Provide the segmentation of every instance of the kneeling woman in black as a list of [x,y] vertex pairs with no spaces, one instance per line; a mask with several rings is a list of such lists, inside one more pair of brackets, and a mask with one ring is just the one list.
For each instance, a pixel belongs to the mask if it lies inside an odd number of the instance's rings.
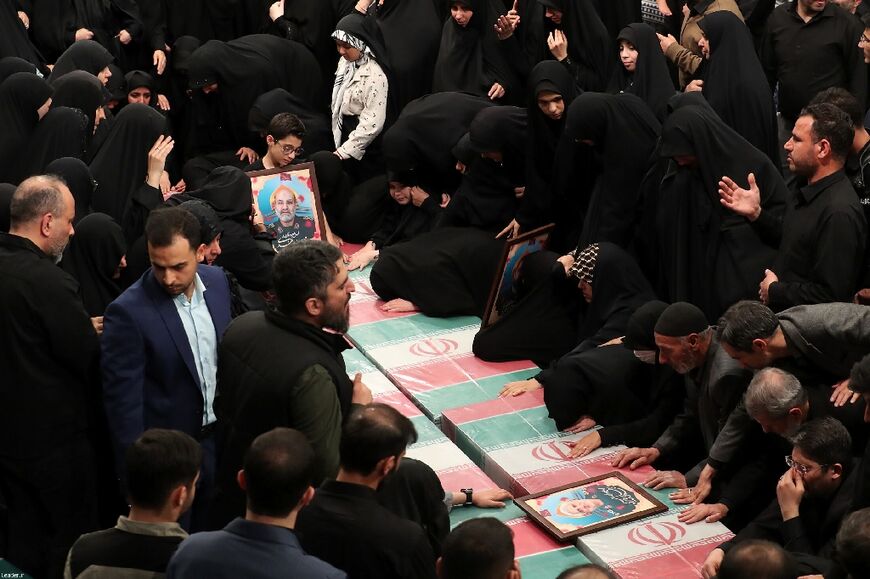
[[[572,350],[577,353],[594,348],[624,334],[628,319],[637,307],[654,298],[654,292],[635,261],[626,251],[612,243],[600,242],[558,258],[550,264],[551,269],[513,309],[491,326],[480,331],[474,339],[473,350],[476,356],[487,361],[502,361],[530,359],[543,366]],[[536,256],[539,268],[544,260],[555,258],[554,254],[541,252]]]

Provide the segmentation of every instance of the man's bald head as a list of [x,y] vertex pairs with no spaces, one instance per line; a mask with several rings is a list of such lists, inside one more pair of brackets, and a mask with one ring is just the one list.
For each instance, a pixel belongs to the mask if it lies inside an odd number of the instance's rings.
[[790,554],[780,546],[769,541],[755,540],[751,540],[740,543],[729,550],[722,562],[717,577],[721,579],[740,579],[746,577],[752,577],[758,579],[791,579],[797,575],[794,561]]
[[54,258],[59,258],[74,231],[72,225],[75,214],[75,203],[72,194],[64,181],[60,177],[49,175],[29,177],[19,185],[12,198],[10,205],[10,233],[29,239],[48,255]]

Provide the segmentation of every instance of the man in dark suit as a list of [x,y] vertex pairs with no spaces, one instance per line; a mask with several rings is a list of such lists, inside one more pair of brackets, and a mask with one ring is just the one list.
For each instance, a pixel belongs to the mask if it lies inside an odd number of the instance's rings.
[[213,406],[216,389],[217,350],[219,340],[230,321],[230,288],[225,273],[218,268],[201,264],[200,225],[193,215],[181,208],[166,208],[153,211],[146,225],[146,238],[152,267],[107,308],[104,318],[104,333],[101,340],[104,401],[109,425],[119,462],[124,450],[148,428],[165,428],[183,431],[202,442],[203,460],[200,483],[189,526],[194,530],[204,527],[213,487],[216,448],[214,433],[216,422]]

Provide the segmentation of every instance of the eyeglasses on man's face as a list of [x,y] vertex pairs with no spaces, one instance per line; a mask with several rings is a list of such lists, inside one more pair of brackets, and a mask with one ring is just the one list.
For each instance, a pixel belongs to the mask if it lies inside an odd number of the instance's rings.
[[303,155],[304,151],[303,146],[295,147],[292,145],[282,143],[274,139],[273,144],[281,148],[282,152],[286,155],[294,154],[298,157]]
[[830,465],[822,464],[817,466],[813,465],[806,465],[796,461],[789,455],[785,455],[785,462],[789,468],[794,468],[800,475],[805,475],[811,472],[817,468],[821,470],[826,468]]

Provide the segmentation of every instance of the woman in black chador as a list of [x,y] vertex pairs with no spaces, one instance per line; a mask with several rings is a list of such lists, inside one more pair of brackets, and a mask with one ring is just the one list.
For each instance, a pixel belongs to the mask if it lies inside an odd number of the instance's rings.
[[382,252],[371,273],[371,285],[380,297],[388,302],[383,308],[388,311],[412,311],[418,309],[428,315],[439,317],[454,315],[482,315],[504,244],[503,239],[496,239],[496,234],[513,216],[516,209],[516,190],[524,178],[526,111],[515,107],[493,107],[483,109],[472,122],[468,137],[462,138],[453,151],[462,162],[464,173],[458,189],[445,210],[440,227],[411,241],[387,248]]
[[0,137],[0,182],[12,182],[17,183],[20,179],[20,164],[25,158],[25,146],[35,131],[41,119],[48,112],[53,91],[51,86],[35,74],[20,72],[12,75],[0,85],[0,124],[3,128]]
[[[531,45],[536,61],[553,58],[567,67],[583,90],[600,91],[605,89],[611,77],[614,63],[612,56],[613,41],[597,12],[590,1],[562,0],[537,0],[537,6],[530,2],[526,9],[539,13],[531,19],[525,18],[521,25],[526,27],[524,42],[528,52]],[[540,12],[545,16],[540,18]]]
[[623,92],[633,94],[641,98],[660,121],[664,120],[667,112],[667,102],[676,92],[668,67],[667,60],[662,52],[654,29],[645,23],[634,23],[622,29],[617,38],[619,63],[611,80],[610,92]]
[[686,301],[698,306],[709,319],[717,319],[728,306],[742,299],[756,299],[759,280],[777,253],[764,243],[750,223],[721,206],[718,182],[724,176],[733,176],[743,188],[747,186],[746,175],[753,172],[763,196],[761,202],[764,211],[783,212],[787,189],[776,165],[764,154],[722,121],[704,101],[692,103],[691,95],[683,95],[663,127],[660,155],[673,160],[661,185],[656,212],[656,235],[658,246],[659,273],[657,287],[660,294],[671,302]]
[[751,35],[745,24],[732,12],[722,11],[709,14],[698,22],[705,37],[699,43],[707,60],[702,64],[700,76],[703,80],[703,95],[723,121],[754,146],[765,154],[775,163],[780,163],[775,106],[769,83],[756,53]]
[[582,247],[595,242],[608,241],[627,248],[634,239],[635,230],[640,218],[638,204],[641,181],[657,159],[653,156],[661,126],[650,110],[640,98],[629,94],[614,95],[588,92],[579,96],[570,107],[566,131],[569,138],[592,146],[597,171],[578,246]]
[[106,308],[121,292],[117,282],[120,277],[121,271],[126,265],[125,258],[127,245],[120,225],[113,218],[101,213],[92,213],[80,221],[76,226],[76,232],[64,252],[61,264],[64,270],[75,278],[79,285],[79,294],[90,317],[102,316]]
[[[543,366],[572,350],[577,353],[596,347],[616,337],[624,335],[628,319],[636,308],[654,297],[653,290],[633,258],[621,248],[611,243],[601,242],[577,250],[550,262],[550,269],[512,311],[476,335],[473,346],[474,354],[487,361],[502,361],[530,359]],[[556,256],[549,252],[539,252],[538,268],[546,258],[553,260]],[[531,277],[528,271],[523,273],[526,278]]]
[[516,58],[519,50],[514,37],[499,41],[493,26],[499,16],[505,12],[494,0],[446,0],[451,9],[451,17],[446,20],[442,31],[440,48],[435,66],[432,88],[433,92],[450,91],[462,91],[502,102],[518,103],[522,100],[520,81],[510,63],[510,57]]

